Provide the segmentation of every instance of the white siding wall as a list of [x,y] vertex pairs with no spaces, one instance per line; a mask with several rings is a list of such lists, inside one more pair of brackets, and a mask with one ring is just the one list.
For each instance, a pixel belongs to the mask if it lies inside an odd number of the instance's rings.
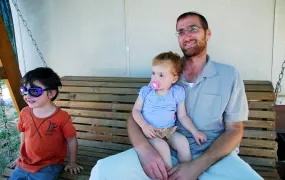
[[[273,48],[273,56],[272,77],[272,81],[274,85],[276,84],[281,67],[282,64],[285,59],[285,0],[277,0],[276,4],[275,17],[275,26],[274,30],[275,32]],[[285,74],[281,84],[282,86],[282,90],[281,92],[277,103],[285,104]]]
[[[22,1],[18,0],[19,7],[22,11],[49,66],[53,68],[61,76],[69,75],[102,76],[120,76],[149,77],[152,58],[160,52],[172,50],[178,52],[182,55],[175,34],[175,28],[176,18],[182,13],[188,11],[196,11],[202,13],[208,20],[212,33],[212,38],[209,43],[209,54],[216,60],[233,65],[239,70],[243,79],[262,80],[272,80],[275,84],[281,64],[285,57],[285,0],[276,0],[276,10],[274,0],[218,0],[214,1],[208,0],[146,0],[86,0],[82,1],[76,0],[28,0]],[[23,25],[19,20],[12,5],[21,71],[25,72],[41,65],[40,61]],[[274,41],[274,49],[271,49]],[[283,94],[285,94],[284,84]]]

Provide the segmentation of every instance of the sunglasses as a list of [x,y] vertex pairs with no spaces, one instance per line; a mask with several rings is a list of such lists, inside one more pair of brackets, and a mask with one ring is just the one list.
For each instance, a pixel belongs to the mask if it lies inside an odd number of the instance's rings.
[[38,87],[27,88],[23,86],[21,87],[20,88],[20,92],[22,96],[24,96],[28,94],[33,97],[37,97],[41,96],[44,92],[44,91],[51,90],[48,88],[45,89]]

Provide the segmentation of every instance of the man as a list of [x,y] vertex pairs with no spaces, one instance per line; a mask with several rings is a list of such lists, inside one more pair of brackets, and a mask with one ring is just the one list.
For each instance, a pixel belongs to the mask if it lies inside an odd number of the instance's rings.
[[[207,54],[207,42],[212,35],[205,17],[195,12],[188,12],[179,16],[177,20],[176,28],[179,44],[184,54],[183,62],[184,64],[183,74],[178,83],[186,89],[186,101],[187,113],[191,118],[198,129],[206,134],[208,141],[200,146],[196,144],[192,136],[179,123],[180,132],[185,135],[188,139],[193,158],[194,160],[185,163],[181,163],[170,169],[164,164],[160,156],[148,142],[139,127],[135,122],[131,116],[128,120],[128,134],[134,148],[114,156],[109,157],[98,162],[96,166],[92,169],[91,179],[101,180],[105,179],[110,180],[116,179],[129,180],[151,179],[176,180],[197,180],[219,180],[242,179],[257,180],[262,179],[248,164],[238,157],[236,150],[243,136],[243,121],[247,120],[248,116],[248,107],[243,83],[236,69],[230,66],[212,61]],[[174,164],[177,160],[173,158]]]

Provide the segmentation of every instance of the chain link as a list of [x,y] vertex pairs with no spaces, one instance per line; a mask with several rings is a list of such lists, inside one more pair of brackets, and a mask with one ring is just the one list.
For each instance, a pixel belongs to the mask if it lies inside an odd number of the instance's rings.
[[284,60],[281,67],[281,71],[278,78],[278,82],[276,84],[275,91],[275,95],[277,101],[277,97],[278,95],[281,91],[281,83],[284,76],[285,64],[285,60]]
[[22,12],[20,10],[18,5],[17,4],[16,0],[12,0],[12,2],[18,14],[18,15],[22,21],[22,22],[28,33],[28,34],[30,37],[35,48],[36,48],[37,52],[45,67],[47,67],[47,65],[46,61],[45,61],[43,56],[40,50],[36,41],[33,36],[31,31],[28,26],[26,21],[23,16]]
[[0,86],[0,108],[2,109],[0,109],[2,113],[2,117],[1,118],[3,119],[1,119],[4,124],[4,128],[6,132],[6,138],[8,142],[7,144],[8,148],[8,157],[10,162],[12,161],[11,152],[11,147],[10,134],[9,130],[7,126],[7,119],[6,112],[5,103],[3,99],[3,90],[1,84]]

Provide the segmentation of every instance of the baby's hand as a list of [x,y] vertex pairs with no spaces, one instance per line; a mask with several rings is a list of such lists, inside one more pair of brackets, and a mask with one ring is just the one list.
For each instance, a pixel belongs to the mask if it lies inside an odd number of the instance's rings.
[[71,175],[72,174],[76,174],[80,173],[81,170],[83,170],[83,167],[74,162],[69,162],[64,169],[65,171],[69,171]]
[[18,158],[14,161],[12,162],[7,166],[10,168],[15,168],[17,164]]
[[192,133],[197,144],[200,145],[207,141],[207,137],[206,136],[203,132],[199,131],[195,131],[197,132]]
[[149,124],[146,123],[146,124],[141,127],[143,132],[147,138],[153,139],[157,137],[156,134],[154,127]]

